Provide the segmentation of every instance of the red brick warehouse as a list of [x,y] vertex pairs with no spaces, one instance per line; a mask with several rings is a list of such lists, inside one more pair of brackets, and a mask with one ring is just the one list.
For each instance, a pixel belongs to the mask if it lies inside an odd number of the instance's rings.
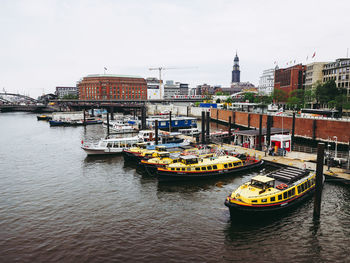
[[145,79],[141,77],[133,76],[114,75],[108,74],[95,74],[93,75],[88,75],[78,82],[79,98],[81,100],[136,100],[134,99],[147,100],[147,84]]
[[274,89],[280,90],[284,91],[287,95],[287,99],[288,98],[291,92],[298,89],[303,89],[303,85],[305,81],[305,76],[306,66],[304,65],[299,64],[288,68],[280,69],[276,69],[275,72],[275,76]]

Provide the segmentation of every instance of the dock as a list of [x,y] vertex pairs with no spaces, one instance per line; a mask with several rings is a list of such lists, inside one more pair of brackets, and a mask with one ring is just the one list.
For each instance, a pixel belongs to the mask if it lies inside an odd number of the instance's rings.
[[[244,154],[248,154],[248,155],[263,159],[266,162],[272,165],[281,166],[289,166],[304,169],[308,169],[316,171],[316,163],[317,155],[301,152],[287,152],[286,156],[273,156],[269,155],[265,152],[230,144],[220,144],[222,149],[225,150]],[[340,183],[350,184],[350,171],[345,169],[334,167],[330,167],[329,170],[327,165],[324,165],[323,169],[326,181],[333,182],[342,182]],[[185,139],[195,143],[195,138],[188,136],[182,135]]]

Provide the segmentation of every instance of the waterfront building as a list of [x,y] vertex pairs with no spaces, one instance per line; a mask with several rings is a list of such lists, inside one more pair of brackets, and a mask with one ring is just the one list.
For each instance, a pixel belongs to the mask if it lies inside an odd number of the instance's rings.
[[[259,94],[264,95],[271,95],[273,91],[274,87],[274,78],[275,68],[271,68],[271,69],[264,70],[263,73],[260,78],[259,82],[258,91],[259,89]],[[279,68],[277,67],[276,67],[277,69]]]
[[146,79],[147,87],[147,99],[149,100],[160,99],[160,86],[162,86],[158,79],[156,78],[148,78]]
[[110,74],[95,74],[93,75],[89,75],[83,78],[79,81],[77,85],[79,90],[79,99],[82,100],[147,100],[147,84],[145,79],[141,77],[135,76],[114,75]]
[[350,71],[350,58],[339,58],[334,62],[328,63],[324,65],[323,72],[323,82],[326,82],[330,80],[334,80],[338,88],[342,88],[346,89],[346,93],[349,98],[350,96],[350,83],[349,79]]
[[274,90],[281,90],[285,92],[287,96],[288,97],[292,91],[299,89],[303,89],[304,79],[305,81],[305,76],[306,66],[301,64],[299,64],[287,68],[277,69],[275,71],[274,86]]
[[189,95],[189,84],[181,83],[180,84],[179,89],[180,95]]
[[179,82],[175,82],[175,84],[173,80],[167,80],[164,86],[164,98],[171,98],[180,94],[180,84]]
[[61,99],[66,96],[70,95],[73,96],[78,97],[78,87],[68,87],[58,86],[60,87],[56,87],[55,95],[60,99]]
[[236,51],[236,55],[234,59],[234,63],[232,73],[232,83],[236,83],[240,82],[240,74],[239,59]]

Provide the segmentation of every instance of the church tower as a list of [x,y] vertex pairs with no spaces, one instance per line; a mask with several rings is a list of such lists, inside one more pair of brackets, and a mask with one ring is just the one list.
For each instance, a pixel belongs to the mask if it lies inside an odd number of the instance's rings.
[[234,63],[232,73],[232,83],[236,83],[240,82],[240,74],[239,63],[239,59],[237,55],[237,51],[236,54],[236,55],[234,59]]

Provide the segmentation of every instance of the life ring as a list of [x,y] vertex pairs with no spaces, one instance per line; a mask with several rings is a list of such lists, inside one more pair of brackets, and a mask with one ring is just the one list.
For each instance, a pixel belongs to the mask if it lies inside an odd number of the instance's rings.
[[283,189],[288,187],[286,184],[282,183],[283,184],[279,184],[279,185],[275,187],[278,189],[283,190]]

